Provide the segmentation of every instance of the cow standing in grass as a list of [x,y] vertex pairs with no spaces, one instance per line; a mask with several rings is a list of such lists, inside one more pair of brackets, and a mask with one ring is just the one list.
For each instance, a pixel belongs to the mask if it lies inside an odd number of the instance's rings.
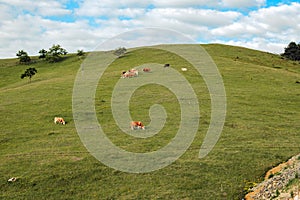
[[65,122],[63,118],[61,117],[56,117],[54,118],[54,122],[55,124],[59,123],[65,125]]
[[141,121],[132,121],[130,124],[131,130],[133,130],[140,129],[145,130],[145,127]]

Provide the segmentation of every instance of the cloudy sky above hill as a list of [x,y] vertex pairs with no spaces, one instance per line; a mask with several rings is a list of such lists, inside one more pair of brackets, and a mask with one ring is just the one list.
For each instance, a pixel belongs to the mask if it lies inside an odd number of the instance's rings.
[[17,51],[23,49],[30,55],[37,55],[40,49],[47,49],[54,44],[59,44],[69,52],[75,52],[79,49],[86,51],[91,51],[98,45],[106,40],[124,32],[142,28],[154,27],[171,29],[191,37],[198,43],[220,43],[247,47],[275,53],[282,53],[290,41],[300,42],[300,0],[121,0],[117,1],[113,0],[42,0],[38,1],[30,0],[0,0],[0,58],[15,57]]

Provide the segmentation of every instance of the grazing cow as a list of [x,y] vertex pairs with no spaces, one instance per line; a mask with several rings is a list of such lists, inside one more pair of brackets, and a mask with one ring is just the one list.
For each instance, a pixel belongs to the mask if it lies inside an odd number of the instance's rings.
[[181,68],[182,71],[187,71],[187,68]]
[[138,76],[138,70],[134,69],[132,69],[127,72],[135,74],[135,76]]
[[8,179],[8,182],[14,182],[18,179],[15,177],[11,177],[13,178]]
[[130,78],[138,76],[136,74],[136,73],[131,72],[127,72],[123,74],[122,74],[121,78]]
[[149,68],[143,68],[143,71],[146,72],[150,72],[152,70]]
[[145,126],[143,125],[141,121],[132,121],[130,124],[130,126],[132,130],[141,129],[145,130]]
[[164,67],[169,67],[171,65],[169,64],[165,64]]
[[126,71],[122,71],[121,79],[122,78],[126,78],[128,74],[128,72]]
[[55,124],[60,123],[64,125],[65,125],[65,122],[63,118],[61,117],[56,117],[55,116],[54,121]]
[[130,69],[132,70],[124,71],[122,73],[121,78],[126,78],[137,77],[138,75],[138,70],[134,69]]

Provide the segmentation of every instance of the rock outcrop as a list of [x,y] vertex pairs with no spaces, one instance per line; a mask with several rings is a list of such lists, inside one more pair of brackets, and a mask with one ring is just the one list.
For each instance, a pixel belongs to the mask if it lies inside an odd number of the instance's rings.
[[251,189],[252,191],[245,196],[245,200],[266,200],[273,199],[277,197],[279,197],[279,195],[283,189],[287,186],[290,181],[296,178],[299,178],[300,168],[300,154],[298,155],[293,157],[286,162],[268,171],[265,178],[265,179],[266,180],[259,184],[255,187]]

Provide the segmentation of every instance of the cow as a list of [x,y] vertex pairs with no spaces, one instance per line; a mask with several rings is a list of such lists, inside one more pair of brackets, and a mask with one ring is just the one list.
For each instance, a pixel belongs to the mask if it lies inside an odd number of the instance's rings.
[[18,179],[15,177],[11,177],[13,178],[8,179],[8,182],[14,182]]
[[134,69],[130,69],[132,70],[124,71],[122,73],[121,78],[126,78],[137,77],[138,75],[138,70]]
[[145,130],[145,127],[141,121],[132,121],[130,124],[131,130],[133,130],[140,129]]
[[60,123],[64,125],[65,125],[65,122],[63,118],[61,117],[56,117],[55,116],[54,121],[55,124]]
[[169,64],[165,64],[164,67],[169,67],[171,65]]
[[121,78],[130,78],[138,76],[134,73],[132,72],[131,72],[127,72],[123,74],[122,74]]
[[150,72],[152,70],[149,68],[143,68],[143,71],[146,72]]
[[127,72],[132,73],[136,76],[138,76],[138,70],[134,69],[132,69]]
[[187,71],[187,68],[181,68],[182,71]]

